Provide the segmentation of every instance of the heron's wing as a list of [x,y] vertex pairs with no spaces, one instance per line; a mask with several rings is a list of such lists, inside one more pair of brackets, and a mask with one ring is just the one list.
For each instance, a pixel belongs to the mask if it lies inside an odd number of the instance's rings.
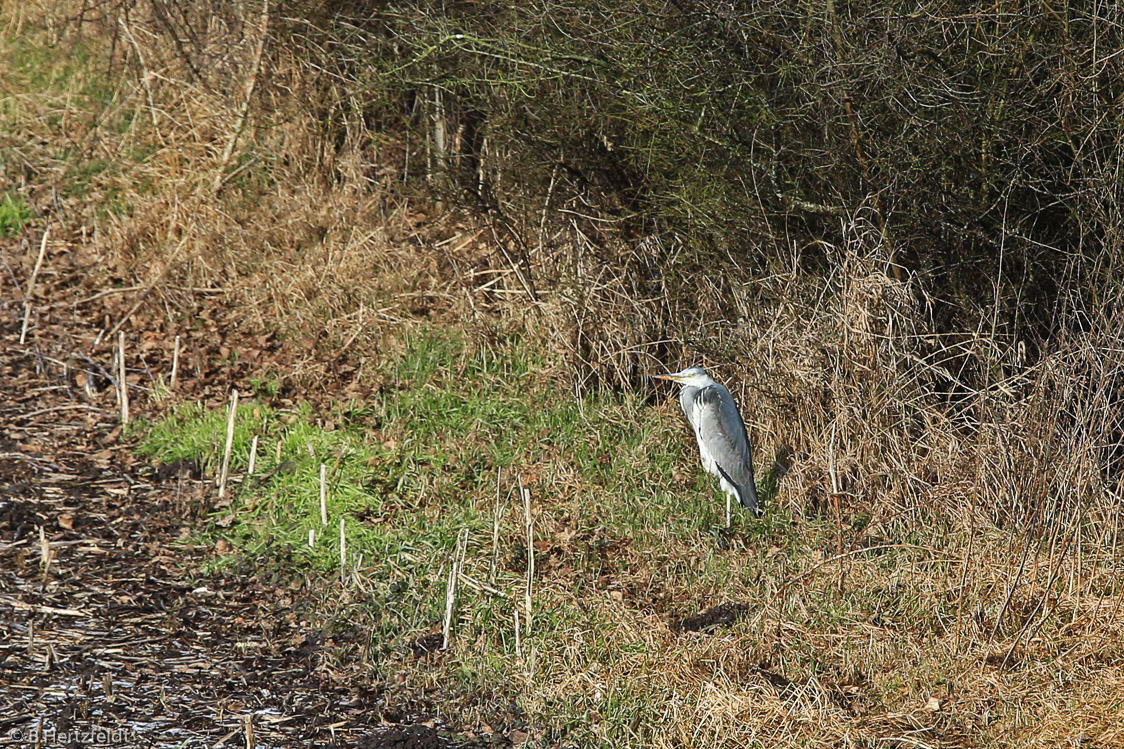
[[719,383],[701,389],[695,399],[695,412],[698,422],[696,426],[699,440],[704,444],[728,481],[741,487],[754,487],[751,447],[743,421],[728,390]]

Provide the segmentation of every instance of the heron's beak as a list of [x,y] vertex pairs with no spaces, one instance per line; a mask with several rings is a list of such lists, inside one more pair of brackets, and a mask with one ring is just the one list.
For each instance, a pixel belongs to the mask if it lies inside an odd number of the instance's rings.
[[664,380],[674,381],[678,381],[677,375],[673,374],[658,374],[653,376],[654,378]]

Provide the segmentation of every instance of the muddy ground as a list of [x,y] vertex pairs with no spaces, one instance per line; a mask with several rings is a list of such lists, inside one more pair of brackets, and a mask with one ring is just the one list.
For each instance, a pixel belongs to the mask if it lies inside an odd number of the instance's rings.
[[[119,422],[110,331],[120,326],[135,354],[126,357],[134,415],[154,409],[145,393],[168,368],[169,343],[178,320],[164,306],[139,299],[145,291],[121,292],[90,287],[79,249],[68,241],[51,242],[33,300],[26,343],[19,343],[25,309],[26,265],[14,241],[0,248],[5,257],[0,280],[0,746],[261,746],[451,747],[508,744],[502,736],[453,735],[431,705],[406,715],[400,706],[389,706],[367,673],[332,656],[333,636],[321,630],[307,579],[251,568],[206,577],[198,570],[217,550],[192,545],[192,531],[216,501],[214,488],[189,467],[162,470],[135,457]],[[266,335],[227,324],[220,305],[195,314],[194,343],[180,368],[181,388],[192,397],[217,396],[256,362],[284,354]],[[209,367],[234,340],[250,354],[236,367]]]

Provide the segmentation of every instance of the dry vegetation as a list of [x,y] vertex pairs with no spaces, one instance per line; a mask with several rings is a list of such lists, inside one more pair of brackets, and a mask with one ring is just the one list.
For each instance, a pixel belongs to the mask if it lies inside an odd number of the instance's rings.
[[[51,225],[87,272],[90,290],[115,289],[107,326],[156,343],[236,328],[244,338],[275,336],[282,354],[243,365],[243,376],[276,378],[284,396],[321,405],[381,391],[370,460],[387,462],[426,427],[392,417],[394,388],[487,397],[512,385],[488,357],[524,362],[517,392],[550,412],[561,399],[578,404],[563,425],[533,423],[573,434],[542,453],[514,451],[497,467],[487,446],[502,433],[428,434],[433,451],[473,470],[462,485],[429,478],[383,522],[442,529],[418,557],[437,565],[415,578],[427,596],[397,632],[382,622],[386,659],[376,667],[343,664],[396,699],[430,705],[455,725],[479,731],[498,703],[517,702],[531,738],[545,746],[1110,746],[1124,744],[1124,659],[1120,545],[1124,350],[1118,286],[1104,280],[1120,268],[1113,201],[1067,261],[1018,259],[1018,273],[1043,274],[1057,262],[1052,305],[1033,298],[1003,271],[1004,244],[964,251],[979,284],[935,284],[924,262],[901,250],[921,222],[893,235],[866,164],[853,188],[872,197],[826,216],[747,219],[741,234],[771,248],[747,253],[690,223],[649,231],[612,185],[566,171],[573,154],[532,167],[500,131],[472,165],[450,142],[469,139],[451,98],[388,99],[380,77],[392,74],[349,57],[361,27],[298,4],[262,11],[258,3],[174,4],[154,0],[135,3],[24,3],[3,9],[0,139],[4,196],[20,196],[36,217],[20,238],[2,239],[7,273],[29,275],[40,230]],[[764,520],[719,532],[719,502],[696,476],[678,412],[645,375],[689,361],[705,363],[735,387],[763,473],[774,457],[790,464]],[[473,530],[465,569],[475,580],[489,579],[493,483],[496,467],[533,485],[541,557],[534,592],[543,630],[513,650],[509,602],[475,591],[451,651],[417,660],[405,646],[439,622],[444,564],[462,521]],[[412,379],[391,374],[432,331],[451,331],[463,345],[435,360],[447,371]],[[506,591],[516,590],[524,559],[517,508],[501,523]],[[367,622],[360,604],[385,582],[356,580],[328,610]],[[445,159],[489,190],[475,204],[450,184]],[[600,404],[641,434],[586,418]],[[577,457],[583,439],[594,444],[588,464]],[[769,210],[793,210],[791,194]],[[593,473],[600,460],[618,479]],[[684,186],[683,203],[703,199]]]

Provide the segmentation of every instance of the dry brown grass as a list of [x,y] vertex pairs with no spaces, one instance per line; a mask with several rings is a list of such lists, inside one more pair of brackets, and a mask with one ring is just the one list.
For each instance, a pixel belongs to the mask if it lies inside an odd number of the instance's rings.
[[[219,305],[236,310],[236,324],[280,334],[299,355],[283,379],[298,386],[328,381],[340,361],[380,360],[423,325],[459,326],[477,346],[509,333],[539,352],[558,392],[637,385],[651,368],[698,360],[735,384],[762,467],[787,447],[796,453],[771,512],[777,525],[725,539],[653,534],[640,553],[616,535],[611,569],[590,595],[567,566],[544,566],[535,601],[561,622],[537,643],[535,660],[493,666],[519,700],[550,742],[577,731],[591,742],[653,746],[1108,746],[1124,744],[1124,616],[1119,578],[1120,473],[1124,415],[1118,394],[1124,354],[1119,312],[1070,310],[1083,332],[1045,341],[1014,341],[996,327],[937,334],[930,301],[916,278],[895,279],[876,229],[855,218],[844,246],[822,248],[832,268],[824,277],[789,266],[750,280],[704,274],[707,260],[667,239],[593,241],[579,222],[561,219],[544,239],[535,223],[517,228],[529,243],[469,215],[427,214],[433,207],[397,184],[403,146],[345,112],[324,111],[325,89],[340,85],[313,77],[298,45],[271,47],[249,128],[237,143],[217,196],[213,188],[256,54],[238,19],[218,20],[193,59],[214,61],[207,69],[189,70],[151,16],[103,6],[123,32],[110,85],[96,69],[37,84],[26,76],[8,84],[3,137],[24,140],[20,158],[34,165],[25,190],[51,221],[88,229],[90,267],[100,281],[142,287],[127,302],[162,307],[170,329],[187,324],[200,310]],[[103,65],[111,24],[64,25],[73,9],[23,5],[0,16],[7,37],[58,52],[78,43]],[[540,537],[566,539],[584,528],[582,480],[561,456],[551,467],[558,504],[541,515]],[[460,663],[498,657],[484,633],[479,642],[461,640],[439,668],[399,663],[405,691],[437,688]],[[677,633],[671,623],[723,601],[747,606],[743,619],[718,633]],[[47,195],[73,177],[74,158],[112,160],[120,166],[89,179],[86,193],[52,204]],[[90,78],[106,96],[82,98]],[[121,211],[98,211],[111,194]],[[664,257],[658,274],[643,266]],[[562,540],[559,555],[578,549]]]

